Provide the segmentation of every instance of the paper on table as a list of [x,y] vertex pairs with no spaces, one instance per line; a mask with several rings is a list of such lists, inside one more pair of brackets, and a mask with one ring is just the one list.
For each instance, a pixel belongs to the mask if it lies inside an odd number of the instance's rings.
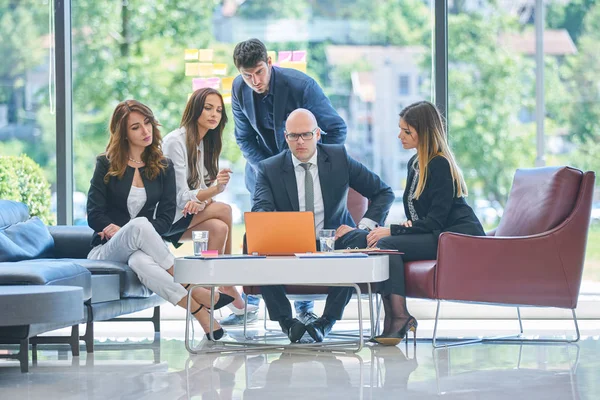
[[315,253],[295,253],[296,258],[364,258],[369,256],[363,253],[345,253],[323,252],[319,252]]

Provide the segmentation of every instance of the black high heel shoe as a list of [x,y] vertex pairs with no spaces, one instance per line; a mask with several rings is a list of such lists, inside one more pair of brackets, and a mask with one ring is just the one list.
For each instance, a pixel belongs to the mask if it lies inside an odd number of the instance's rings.
[[[219,300],[215,303],[214,307],[214,311],[224,307],[231,303],[235,300],[234,297],[231,296],[224,293],[218,292],[219,294]],[[187,290],[191,284],[188,284],[183,287]],[[211,309],[207,307],[207,309],[210,313]],[[200,310],[203,307],[200,307],[196,312]]]
[[[213,331],[213,335],[215,340],[219,340],[223,337],[225,332],[223,328],[219,328],[219,329]],[[205,307],[201,304],[195,311],[191,312],[192,316],[196,314]],[[212,340],[209,333],[205,333],[207,339],[212,341]],[[209,310],[208,307],[207,310]]]
[[404,325],[399,331],[386,335],[379,335],[371,340],[376,343],[388,346],[395,346],[399,344],[403,338],[408,338],[408,332],[411,331],[413,332],[413,342],[416,347],[416,332],[418,325],[417,320],[413,317],[411,315]]

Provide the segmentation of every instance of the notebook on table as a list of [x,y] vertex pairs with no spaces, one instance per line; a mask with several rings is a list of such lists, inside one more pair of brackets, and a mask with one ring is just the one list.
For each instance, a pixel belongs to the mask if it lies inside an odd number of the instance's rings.
[[293,256],[297,253],[312,253],[316,252],[316,238],[313,212],[245,212],[244,214],[248,254],[252,254],[274,256]]

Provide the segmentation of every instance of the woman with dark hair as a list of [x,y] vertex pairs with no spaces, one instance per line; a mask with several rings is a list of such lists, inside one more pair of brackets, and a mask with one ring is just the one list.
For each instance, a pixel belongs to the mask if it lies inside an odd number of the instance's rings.
[[[165,157],[161,150],[161,138],[157,120],[147,106],[135,100],[128,100],[117,104],[110,123],[110,139],[105,152],[97,157],[96,166],[89,190],[87,208],[89,225],[95,232],[92,242],[93,248],[88,255],[88,259],[114,261],[127,263],[145,286],[174,305],[186,306],[188,293],[183,286],[172,279],[174,258],[161,237],[171,226],[176,210],[175,187],[175,173],[172,162]],[[205,332],[209,332],[209,311],[206,307],[210,302],[210,292],[203,288],[197,288],[192,295],[192,313],[200,323]],[[220,293],[214,309],[220,308],[234,301],[232,297]],[[223,336],[224,330],[217,325],[218,329],[212,332],[217,339]]]
[[[209,232],[208,250],[217,250],[221,254],[231,254],[232,211],[230,205],[213,200],[215,196],[224,191],[230,179],[231,170],[227,168],[219,170],[219,159],[222,148],[222,138],[224,127],[228,121],[222,96],[218,91],[210,88],[202,88],[195,91],[189,98],[181,120],[180,127],[166,136],[163,145],[164,153],[173,161],[176,180],[176,202],[177,210],[171,228],[163,237],[178,247],[180,242],[192,240],[192,231],[200,230]],[[232,304],[235,308],[243,308],[244,302],[235,288],[225,287],[220,289],[236,299]]]
[[390,256],[390,278],[384,282],[382,291],[385,316],[383,333],[372,340],[383,345],[397,345],[411,330],[416,337],[417,320],[408,313],[405,296],[404,261],[428,260],[437,258],[438,237],[443,232],[453,232],[477,236],[486,235],[481,224],[465,200],[468,193],[465,181],[448,144],[442,118],[436,107],[431,102],[421,101],[408,106],[400,114],[399,126],[400,130],[398,137],[401,141],[404,149],[417,149],[417,154],[408,161],[408,176],[403,198],[405,213],[409,219],[400,225],[392,224],[390,228],[380,227],[371,231],[367,237],[367,245],[387,249],[397,249],[405,254]]

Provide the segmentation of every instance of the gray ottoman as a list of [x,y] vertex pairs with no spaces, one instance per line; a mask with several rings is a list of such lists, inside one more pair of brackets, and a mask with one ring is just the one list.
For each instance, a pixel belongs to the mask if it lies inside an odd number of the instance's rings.
[[[1,331],[25,328],[33,334],[40,329],[28,329],[33,326],[47,326],[52,330],[71,326],[84,318],[84,310],[83,289],[79,287],[68,286],[14,285],[0,286],[0,308],[2,315],[0,322]],[[20,345],[20,350],[18,354],[0,355],[0,358],[19,359],[22,372],[28,372],[28,361],[29,333],[26,339],[18,341]]]

